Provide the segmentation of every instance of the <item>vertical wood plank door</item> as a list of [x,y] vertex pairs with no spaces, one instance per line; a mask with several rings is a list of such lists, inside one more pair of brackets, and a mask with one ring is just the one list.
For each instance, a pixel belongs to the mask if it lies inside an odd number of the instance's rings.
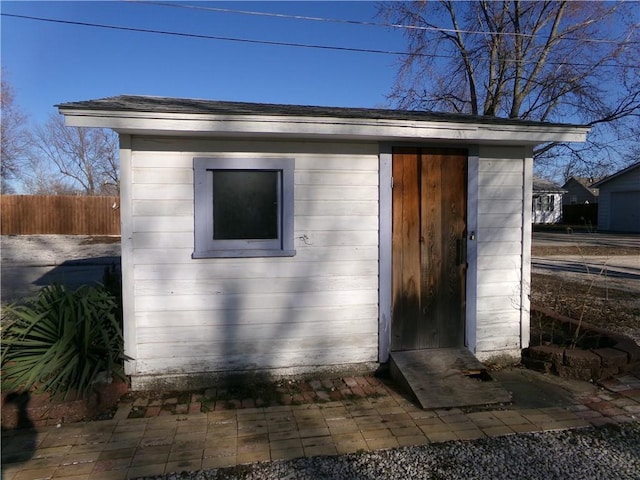
[[467,153],[463,150],[420,148],[395,148],[393,152],[393,215],[392,256],[393,267],[392,290],[393,308],[391,349],[395,351],[464,346],[465,337],[466,214],[467,182]]

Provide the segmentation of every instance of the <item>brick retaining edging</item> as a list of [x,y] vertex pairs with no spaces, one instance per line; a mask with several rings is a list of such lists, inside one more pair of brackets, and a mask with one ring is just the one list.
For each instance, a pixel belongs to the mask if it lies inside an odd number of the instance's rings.
[[558,345],[544,345],[534,346],[524,349],[522,353],[522,363],[528,368],[546,373],[552,373],[564,378],[571,378],[586,381],[596,381],[604,380],[620,373],[628,372],[640,364],[640,347],[630,338],[559,314],[547,308],[532,305],[530,313],[541,315],[561,324],[574,329],[579,328],[581,332],[597,335],[606,340],[611,347],[589,349],[571,348]]

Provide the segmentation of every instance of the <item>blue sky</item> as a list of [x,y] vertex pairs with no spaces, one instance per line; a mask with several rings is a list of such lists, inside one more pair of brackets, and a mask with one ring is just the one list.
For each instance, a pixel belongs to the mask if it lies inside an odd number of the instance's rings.
[[[394,80],[398,58],[393,55],[333,51],[170,36],[45,22],[1,16],[2,67],[15,91],[17,103],[33,122],[42,123],[55,111],[54,104],[124,94],[151,95],[278,103],[366,107],[384,106]],[[402,51],[406,45],[401,32],[381,27],[245,15],[129,2],[55,2],[1,1],[2,13],[157,30],[272,41]],[[374,17],[377,9],[375,2],[190,2],[182,4],[362,21],[380,21]]]

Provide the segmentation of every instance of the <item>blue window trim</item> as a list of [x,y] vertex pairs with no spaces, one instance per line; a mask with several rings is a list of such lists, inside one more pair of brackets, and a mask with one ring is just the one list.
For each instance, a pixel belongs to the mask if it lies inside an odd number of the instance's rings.
[[[192,255],[193,259],[210,258],[255,257],[295,256],[294,247],[294,180],[295,160],[291,158],[240,158],[196,157],[193,162],[194,176],[194,251]],[[280,216],[278,241],[257,242],[242,240],[214,240],[212,223],[213,215],[213,189],[212,174],[213,170],[237,170],[276,171],[280,172],[279,181]]]

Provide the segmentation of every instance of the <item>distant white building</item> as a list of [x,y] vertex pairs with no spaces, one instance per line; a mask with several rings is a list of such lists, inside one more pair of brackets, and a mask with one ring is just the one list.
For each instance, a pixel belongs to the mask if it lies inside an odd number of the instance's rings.
[[131,96],[59,104],[69,126],[113,128],[120,134],[123,297],[126,369],[135,390],[204,385],[215,375],[251,371],[292,374],[357,365],[369,369],[387,361],[395,351],[459,347],[483,359],[499,354],[517,355],[529,344],[529,301],[533,147],[544,142],[584,142],[588,127],[426,112],[258,104]]
[[532,203],[532,223],[537,224],[553,224],[562,222],[562,196],[566,191],[561,188],[556,184],[548,180],[537,177],[533,177],[533,181],[532,194],[533,198]]

